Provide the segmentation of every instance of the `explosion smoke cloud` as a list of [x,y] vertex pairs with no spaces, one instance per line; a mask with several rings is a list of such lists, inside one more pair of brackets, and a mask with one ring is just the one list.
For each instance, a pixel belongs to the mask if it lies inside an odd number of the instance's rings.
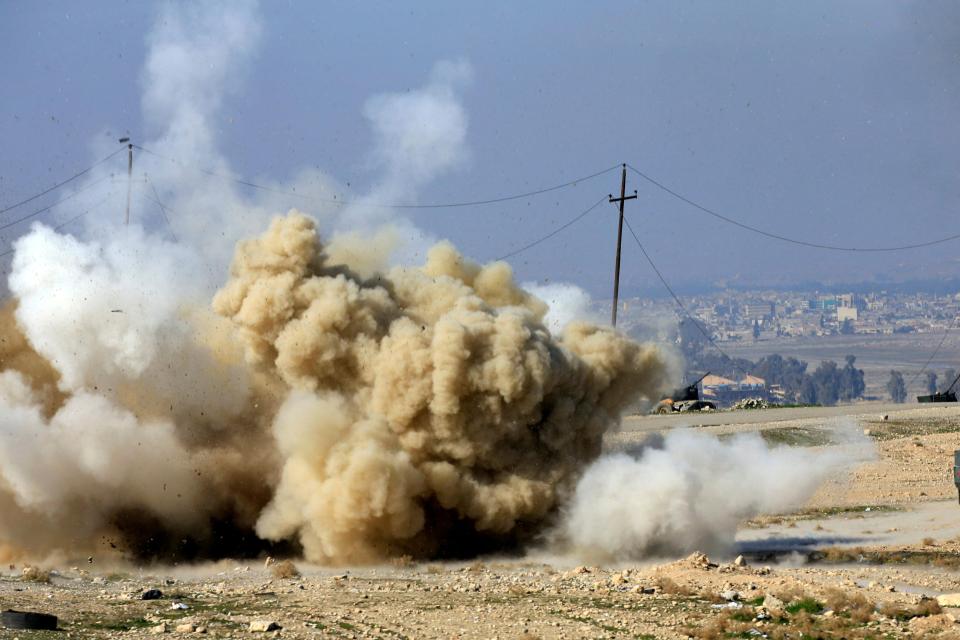
[[310,219],[294,213],[275,221],[265,236],[239,246],[230,281],[215,297],[214,309],[235,321],[246,344],[248,361],[294,388],[273,425],[285,466],[275,497],[258,522],[257,533],[276,540],[298,531],[309,558],[365,561],[386,551],[436,549],[441,542],[425,523],[425,512],[439,510],[473,523],[477,531],[508,536],[522,523],[537,524],[555,508],[583,465],[599,454],[602,434],[618,419],[620,410],[638,395],[653,399],[663,381],[664,366],[655,349],[640,346],[614,332],[583,324],[572,325],[557,343],[541,323],[546,306],[516,286],[506,263],[477,266],[461,257],[447,244],[436,245],[421,269],[397,268],[371,282],[350,275],[349,265],[328,264]]
[[[72,523],[71,545],[109,532],[119,514],[137,510],[170,531],[202,539],[214,520],[228,514],[269,540],[299,539],[309,559],[327,562],[370,561],[391,553],[448,554],[443,535],[451,526],[468,527],[478,541],[516,542],[542,527],[587,463],[599,454],[602,435],[637,396],[655,398],[664,378],[664,363],[655,348],[641,346],[610,330],[573,322],[558,341],[542,324],[547,306],[515,285],[507,264],[475,265],[442,242],[432,249],[423,267],[399,267],[367,280],[326,256],[311,218],[294,212],[275,220],[264,235],[239,244],[230,279],[214,299],[214,310],[229,320],[229,326],[190,306],[196,296],[189,287],[172,300],[142,286],[142,277],[164,283],[179,269],[177,247],[149,243],[134,229],[120,243],[86,244],[39,227],[18,243],[11,286],[17,297],[16,320],[43,367],[33,369],[46,379],[29,380],[30,367],[0,374],[0,399],[5,427],[0,437],[0,494],[27,517],[0,526],[0,540],[29,547],[36,544],[18,522]],[[108,300],[124,300],[122,313],[109,313]]]
[[873,444],[853,427],[835,429],[833,438],[845,445],[825,451],[789,447],[769,448],[757,433],[738,434],[725,442],[712,435],[682,430],[651,438],[638,452],[607,455],[590,466],[578,483],[555,537],[578,555],[599,562],[684,554],[695,550],[725,554],[732,549],[738,523],[759,514],[782,513],[801,507],[827,478],[874,456]]
[[[570,287],[543,291],[549,305],[517,285],[506,262],[480,266],[375,203],[380,200],[415,200],[420,187],[465,162],[467,118],[459,97],[472,72],[465,62],[439,62],[423,88],[372,98],[364,112],[374,131],[373,163],[384,175],[349,207],[317,207],[313,219],[295,211],[269,221],[282,208],[276,192],[250,198],[196,167],[229,175],[229,163],[215,149],[218,111],[261,34],[253,2],[164,7],[152,36],[143,79],[145,124],[156,136],[146,144],[161,155],[197,163],[192,167],[140,154],[137,162],[170,210],[170,229],[154,230],[155,204],[135,197],[129,228],[93,210],[76,238],[37,224],[17,243],[9,285],[13,296],[0,319],[0,548],[27,553],[84,552],[109,539],[138,554],[188,558],[188,551],[223,555],[235,551],[221,540],[297,541],[309,560],[334,563],[371,561],[397,552],[423,556],[466,554],[526,541],[550,525],[600,451],[602,436],[637,399],[655,400],[666,381],[669,357],[613,331],[580,321],[586,297]],[[308,169],[280,189],[325,196],[342,191],[331,177]],[[74,203],[73,217],[109,193],[92,189]],[[230,276],[207,305],[236,244]],[[317,219],[331,240],[319,242]]]

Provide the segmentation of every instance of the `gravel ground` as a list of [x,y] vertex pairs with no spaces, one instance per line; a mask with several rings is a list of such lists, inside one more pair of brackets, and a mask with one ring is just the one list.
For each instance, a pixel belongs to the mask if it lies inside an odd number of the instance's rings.
[[[260,560],[181,567],[138,567],[96,558],[92,562],[48,564],[24,580],[24,564],[7,566],[0,577],[0,608],[50,612],[60,616],[60,632],[0,630],[0,637],[143,637],[162,634],[223,637],[358,638],[640,638],[823,637],[827,638],[960,637],[960,611],[930,598],[960,591],[960,508],[950,474],[953,449],[960,448],[960,408],[926,408],[897,412],[884,421],[875,413],[842,417],[876,443],[877,458],[827,483],[804,510],[794,514],[768,514],[743,523],[738,538],[744,561],[736,565],[731,557],[709,559],[701,554],[601,567],[577,566],[577,560],[532,554],[524,558],[482,558],[470,563],[414,563],[402,560],[376,567],[326,568],[297,563],[302,576],[279,578]],[[836,416],[812,416],[780,421],[715,425],[703,429],[722,437],[743,430],[757,431],[772,443],[829,448]],[[612,435],[607,448],[633,447],[649,434],[645,431]],[[142,601],[141,594],[151,588],[162,590],[163,598]],[[41,569],[55,570],[47,583]]]

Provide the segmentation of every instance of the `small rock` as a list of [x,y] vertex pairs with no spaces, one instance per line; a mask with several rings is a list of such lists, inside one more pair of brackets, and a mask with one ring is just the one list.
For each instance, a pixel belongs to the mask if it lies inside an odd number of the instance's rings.
[[150,626],[148,630],[150,634],[163,634],[168,632],[168,627],[166,623],[161,623],[151,627]]
[[196,629],[192,623],[184,623],[175,627],[175,631],[179,633],[192,633]]
[[767,595],[764,600],[762,607],[774,615],[782,612],[785,606],[784,602],[778,598],[772,595]]
[[736,601],[740,599],[740,595],[737,591],[733,590],[727,590],[720,593],[720,597],[729,602]]
[[250,632],[268,632],[278,630],[282,628],[279,624],[274,621],[262,620],[255,620],[250,622],[249,629]]
[[206,627],[201,625],[202,626],[197,626],[195,629],[195,633],[201,634],[205,634],[207,633],[207,629]]
[[151,589],[144,591],[141,595],[141,600],[152,600],[159,599],[163,597],[163,593],[158,589]]
[[960,607],[960,593],[951,593],[949,594],[944,594],[937,596],[936,601],[942,607]]
[[684,562],[688,565],[697,568],[708,569],[717,565],[712,563],[707,555],[701,552],[694,552],[687,557]]
[[748,566],[746,561],[743,555],[738,555],[736,559],[734,561],[734,565],[738,566],[739,567],[744,567]]

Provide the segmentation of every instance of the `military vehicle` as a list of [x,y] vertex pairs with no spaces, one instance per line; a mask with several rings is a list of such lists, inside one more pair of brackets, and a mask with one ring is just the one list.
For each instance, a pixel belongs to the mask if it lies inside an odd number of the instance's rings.
[[698,385],[710,373],[707,372],[692,384],[675,390],[660,400],[652,412],[658,414],[664,414],[693,411],[716,410],[716,404],[700,399]]
[[956,393],[953,389],[960,380],[960,375],[958,375],[951,385],[945,391],[927,395],[918,396],[917,399],[919,403],[933,403],[954,402],[958,401]]

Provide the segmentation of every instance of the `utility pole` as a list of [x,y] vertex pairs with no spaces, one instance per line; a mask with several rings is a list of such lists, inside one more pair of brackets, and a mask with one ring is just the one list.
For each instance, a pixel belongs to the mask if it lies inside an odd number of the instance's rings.
[[612,313],[612,325],[616,328],[618,304],[621,255],[622,232],[624,217],[624,204],[626,200],[637,199],[637,192],[635,189],[632,196],[626,196],[626,164],[622,164],[622,169],[620,198],[615,198],[611,193],[609,196],[609,203],[619,202],[619,218],[616,251],[614,282]]
[[125,225],[129,225],[132,181],[133,147],[129,137],[119,138],[119,143],[127,143],[128,153],[128,184],[125,215]]

